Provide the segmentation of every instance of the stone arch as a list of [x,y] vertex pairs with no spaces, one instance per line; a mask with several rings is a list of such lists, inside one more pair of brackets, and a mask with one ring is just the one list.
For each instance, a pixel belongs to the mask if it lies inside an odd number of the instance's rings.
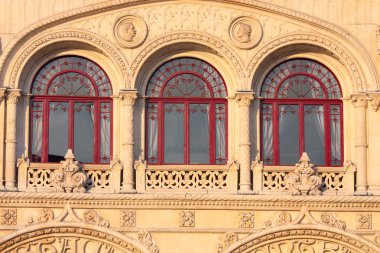
[[[99,36],[89,32],[71,29],[69,30],[63,30],[49,33],[45,33],[27,41],[15,56],[9,64],[10,68],[5,73],[4,81],[5,85],[14,88],[25,88],[19,85],[28,85],[28,80],[33,76],[32,72],[38,71],[35,66],[36,62],[46,63],[46,58],[53,58],[63,54],[74,54],[92,59],[104,68],[108,75],[110,76],[111,82],[114,87],[114,93],[123,88],[124,78],[128,70],[128,63],[119,50],[110,42]],[[117,87],[117,85],[122,85],[122,87]]]
[[[377,76],[373,66],[370,62],[363,62],[351,53],[354,49],[350,50],[326,36],[314,33],[298,33],[277,37],[263,45],[249,63],[247,69],[253,84],[260,84],[264,71],[270,69],[267,59],[280,58],[278,55],[281,51],[283,60],[296,54],[304,53],[305,57],[309,57],[318,61],[324,64],[328,63],[327,59],[335,61],[335,68],[332,64],[326,67],[330,67],[334,73],[340,72],[340,82],[345,84],[345,87],[342,87],[346,96],[356,92],[362,92],[367,90],[368,78],[366,72],[371,71],[374,79]],[[259,87],[256,87],[255,91],[259,92]],[[367,69],[362,67],[367,65]],[[347,79],[346,75],[350,76]]]
[[[170,57],[168,59],[175,57],[186,56],[194,56],[206,61],[216,67],[227,83],[228,94],[231,95],[239,84],[236,81],[245,73],[243,65],[240,58],[237,55],[230,47],[220,40],[212,36],[196,32],[186,32],[180,33],[176,32],[176,33],[167,34],[156,39],[145,46],[131,64],[131,76],[136,79],[131,79],[132,84],[140,85],[138,88],[140,92],[144,91],[144,78],[149,77],[158,65],[163,63],[165,57]],[[230,68],[225,68],[225,63],[227,63]],[[232,69],[232,71],[228,71],[228,69]]]
[[108,252],[121,253],[149,253],[150,251],[139,242],[120,233],[112,231],[108,229],[87,224],[83,224],[72,222],[55,222],[49,223],[34,225],[5,236],[0,239],[0,253],[11,252],[18,252],[23,249],[27,252],[40,252],[35,249],[42,249],[51,250],[48,252],[67,252],[63,249],[67,248],[76,249],[76,252],[95,252],[104,253]]
[[321,225],[288,225],[281,228],[275,228],[271,229],[251,235],[235,243],[226,249],[224,253],[250,252],[254,253],[269,252],[296,252],[324,252],[341,252],[364,253],[373,253],[380,252],[380,248],[368,241],[356,235],[334,228],[328,227]]

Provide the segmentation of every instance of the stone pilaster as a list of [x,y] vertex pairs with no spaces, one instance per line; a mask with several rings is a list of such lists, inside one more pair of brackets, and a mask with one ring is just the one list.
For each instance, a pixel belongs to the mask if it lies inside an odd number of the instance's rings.
[[368,192],[372,195],[380,195],[380,157],[379,153],[380,147],[380,138],[378,126],[380,121],[380,113],[379,109],[380,103],[380,93],[368,93],[370,104],[369,102],[370,107],[368,111],[368,157],[368,167],[367,174],[368,188]]
[[4,191],[5,190],[4,181],[4,170],[5,172],[4,161],[5,157],[4,156],[4,148],[5,134],[4,129],[5,131],[5,103],[2,102],[5,100],[6,92],[6,88],[0,88],[0,191]]
[[249,109],[254,97],[252,91],[238,91],[235,98],[239,108],[239,140],[240,138],[239,146],[240,180],[239,189],[239,193],[252,193],[251,187],[250,162],[250,153],[251,145],[250,140]]
[[123,176],[122,174],[123,181],[121,189],[121,192],[128,193],[132,193],[136,192],[135,188],[134,175],[134,157],[133,153],[134,145],[134,131],[133,127],[134,123],[133,114],[133,107],[138,97],[137,90],[124,90],[120,92],[121,106],[122,104],[120,120],[121,118],[121,129],[120,127],[122,142],[121,155],[121,159],[123,167]]
[[356,183],[356,190],[355,195],[367,195],[367,190],[368,186],[367,181],[367,151],[368,147],[367,138],[367,112],[366,114],[369,97],[365,94],[355,94],[351,96],[351,100],[354,106],[355,110],[355,115],[356,127],[355,125],[356,133],[355,141],[356,157],[357,172]]
[[7,107],[6,114],[6,141],[5,139],[6,146],[5,169],[5,187],[7,191],[17,191],[16,184],[16,145],[17,141],[16,134],[16,125],[17,105],[18,99],[21,95],[21,91],[18,89],[9,89],[6,93],[6,103]]

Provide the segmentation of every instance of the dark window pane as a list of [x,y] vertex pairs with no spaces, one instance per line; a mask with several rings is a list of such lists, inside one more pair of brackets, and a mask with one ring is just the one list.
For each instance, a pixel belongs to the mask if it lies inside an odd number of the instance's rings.
[[74,153],[77,160],[84,163],[92,163],[94,154],[94,107],[93,103],[75,103],[74,108]]
[[310,158],[311,162],[317,165],[325,165],[325,143],[324,139],[325,135],[324,118],[324,109],[322,105],[304,105],[304,130],[305,150],[308,154]]
[[294,165],[298,160],[300,156],[299,147],[299,128],[298,109],[298,105],[279,105],[279,133],[280,141],[279,139],[280,145],[280,165]]
[[189,143],[190,141],[190,164],[206,164],[210,163],[210,147],[209,142],[210,144],[209,127],[209,104],[190,104],[189,112],[190,136]]
[[178,164],[184,164],[184,104],[165,104],[164,107],[164,160],[165,163]]
[[48,162],[59,162],[63,160],[66,153],[68,149],[68,134],[69,112],[69,104],[66,102],[51,102],[49,105],[49,145]]

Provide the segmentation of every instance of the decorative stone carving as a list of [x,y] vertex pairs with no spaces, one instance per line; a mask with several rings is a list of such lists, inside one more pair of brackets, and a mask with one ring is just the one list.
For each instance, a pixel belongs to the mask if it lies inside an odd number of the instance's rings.
[[0,212],[0,225],[17,225],[17,209],[1,209]]
[[329,213],[322,213],[321,216],[321,221],[322,223],[327,225],[333,227],[340,229],[345,230],[346,226],[346,223],[340,220],[336,219],[334,215]]
[[296,166],[294,173],[289,173],[287,180],[287,184],[289,188],[292,195],[319,195],[322,193],[319,189],[322,184],[322,180],[320,175],[316,171],[313,164],[311,163],[309,158],[306,152],[303,153],[299,161],[295,166]]
[[288,212],[282,212],[277,215],[277,217],[273,220],[275,221],[269,220],[265,221],[264,224],[264,228],[268,228],[273,227],[286,225],[292,222],[292,215]]
[[114,35],[116,39],[120,45],[126,48],[135,48],[141,45],[145,40],[147,36],[147,30],[148,32],[147,25],[141,17],[134,15],[128,15],[123,17],[122,17],[117,20],[114,29]]
[[244,212],[241,212],[240,214],[240,218],[239,227],[242,228],[254,228],[254,224],[255,216],[253,211],[248,211]]
[[2,102],[5,98],[6,92],[6,88],[0,88],[0,106]]
[[249,49],[253,47],[259,43],[262,37],[262,29],[261,25],[259,21],[253,18],[249,17],[239,17],[233,20],[229,28],[230,38],[235,46],[242,49]]
[[368,102],[368,101],[372,100],[368,97],[368,95],[364,93],[357,93],[359,94],[354,94],[350,96],[351,101],[355,108],[367,108]]
[[224,249],[228,248],[231,245],[239,240],[238,235],[236,233],[232,232],[226,232],[224,235],[222,243],[217,244],[217,251],[218,253],[222,253]]
[[84,192],[85,190],[84,186],[86,182],[86,176],[84,172],[80,169],[78,161],[74,161],[75,157],[70,148],[65,156],[65,161],[61,161],[59,168],[55,170],[52,176],[52,182],[57,191],[62,192]]
[[154,253],[158,253],[159,251],[158,247],[157,246],[154,242],[150,233],[146,231],[140,231],[138,234],[138,239],[142,244],[148,248],[150,252]]
[[181,211],[180,214],[180,227],[195,227],[195,211]]
[[370,105],[373,110],[373,111],[377,112],[380,106],[380,93],[368,93],[369,97]]
[[357,229],[372,229],[372,214],[370,213],[360,213],[356,215],[357,217]]
[[124,227],[135,227],[136,225],[136,211],[130,210],[122,210],[121,213],[121,226]]
[[109,227],[110,225],[109,221],[104,219],[104,218],[99,215],[96,211],[92,210],[88,210],[84,212],[83,216],[83,220],[86,224],[87,223],[103,227]]
[[380,233],[376,233],[374,237],[374,242],[380,246]]
[[40,210],[38,214],[35,218],[31,217],[29,217],[28,222],[28,224],[36,224],[48,222],[53,221],[54,217],[54,211],[48,208],[44,208]]
[[238,91],[235,98],[237,103],[239,107],[244,106],[250,106],[250,105],[254,98],[254,96],[253,92],[249,91]]

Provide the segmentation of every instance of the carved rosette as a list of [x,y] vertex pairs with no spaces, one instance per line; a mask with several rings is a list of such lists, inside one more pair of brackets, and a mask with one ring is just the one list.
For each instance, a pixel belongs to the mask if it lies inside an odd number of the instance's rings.
[[239,17],[233,20],[229,28],[229,32],[230,38],[234,46],[243,49],[250,49],[257,45],[261,41],[263,32],[262,26],[258,20],[251,17],[243,16],[244,17]]
[[245,212],[241,212],[240,214],[240,218],[239,227],[242,228],[254,228],[254,224],[255,216],[253,211],[249,211]]
[[292,220],[292,215],[288,212],[284,212],[286,211],[279,213],[276,218],[272,221],[273,220],[268,220],[264,222],[264,228],[270,228],[276,226],[281,226],[286,225],[291,223],[293,219]]
[[0,225],[17,225],[17,209],[1,209],[0,212]]
[[180,227],[195,227],[195,211],[181,211],[180,214]]
[[135,227],[136,225],[136,211],[130,210],[122,210],[121,213],[121,226],[126,227]]
[[114,28],[114,35],[118,43],[122,46],[126,48],[135,48],[141,45],[145,40],[147,36],[147,30],[148,32],[147,26],[145,22],[141,17],[134,15],[128,15],[120,18],[116,21]]
[[357,215],[357,229],[372,229],[372,213],[360,213],[358,214]]
[[65,156],[65,161],[61,162],[59,167],[52,175],[52,183],[58,192],[84,192],[85,190],[84,186],[87,178],[85,174],[81,169],[78,161],[74,161],[75,157],[70,148]]
[[321,193],[320,188],[322,184],[322,180],[321,175],[318,174],[314,168],[314,166],[311,162],[306,152],[303,152],[302,156],[296,166],[294,173],[289,173],[287,180],[287,185],[290,190],[292,195],[320,195]]

